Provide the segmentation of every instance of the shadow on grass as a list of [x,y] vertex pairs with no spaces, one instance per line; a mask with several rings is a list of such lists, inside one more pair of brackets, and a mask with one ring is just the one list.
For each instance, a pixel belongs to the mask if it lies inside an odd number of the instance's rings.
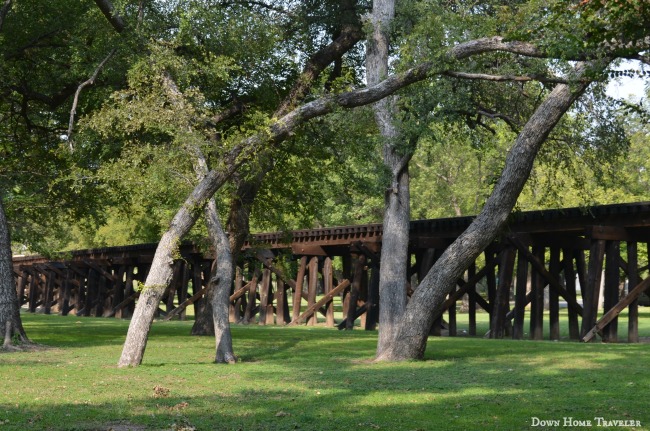
[[[615,429],[648,429],[650,419],[644,394],[650,392],[650,377],[647,372],[648,345],[615,345],[449,338],[430,338],[425,362],[369,363],[374,353],[376,334],[361,331],[339,332],[324,328],[290,328],[247,326],[233,326],[235,350],[243,362],[230,366],[211,364],[215,343],[208,337],[188,337],[189,325],[170,324],[155,325],[142,367],[119,370],[115,365],[127,323],[94,319],[79,327],[74,319],[36,319],[27,321],[34,332],[53,330],[63,338],[51,336],[63,349],[33,355],[23,354],[0,364],[0,370],[7,379],[0,386],[0,430],[42,429],[47,430],[150,429],[243,430],[323,430],[356,429],[413,430],[530,430],[534,418],[564,421],[568,417],[597,424],[596,418],[641,421],[642,427]],[[538,426],[533,429],[568,428]],[[85,341],[91,335],[100,340]],[[69,329],[73,335],[61,334]]]
[[[221,430],[329,430],[354,429],[419,430],[468,430],[475,429],[518,430],[531,429],[533,417],[550,420],[569,418],[596,423],[597,418],[641,421],[642,426],[633,429],[648,429],[647,403],[640,394],[647,393],[650,383],[646,374],[638,375],[628,367],[622,372],[621,367],[635,362],[629,360],[621,362],[618,357],[596,362],[597,368],[585,366],[594,355],[589,349],[556,354],[555,358],[546,358],[544,352],[528,352],[527,346],[521,346],[506,354],[507,360],[478,356],[471,350],[489,350],[468,342],[464,355],[442,356],[435,361],[388,364],[360,364],[323,355],[322,362],[306,364],[298,357],[291,361],[268,360],[263,364],[242,364],[229,367],[225,377],[220,366],[201,367],[199,375],[194,379],[180,370],[167,370],[173,376],[142,380],[147,368],[118,371],[122,376],[139,382],[108,403],[92,399],[70,401],[54,396],[45,403],[14,406],[8,403],[0,405],[0,419],[6,421],[1,429],[106,430],[114,423],[129,424],[153,430],[172,429]],[[568,360],[567,353],[575,358],[577,365]],[[536,427],[533,429],[557,429],[553,427]]]

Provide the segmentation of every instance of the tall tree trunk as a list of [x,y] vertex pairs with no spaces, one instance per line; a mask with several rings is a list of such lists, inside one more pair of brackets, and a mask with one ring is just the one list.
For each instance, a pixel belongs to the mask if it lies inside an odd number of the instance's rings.
[[234,266],[228,238],[219,221],[217,209],[214,199],[210,199],[206,208],[206,222],[216,253],[216,265],[211,279],[207,297],[211,306],[212,312],[216,349],[215,363],[234,363],[236,359],[233,350],[229,319],[230,292],[234,274]]
[[[391,76],[374,86],[344,93],[326,96],[302,105],[275,121],[262,133],[251,136],[241,141],[219,160],[219,166],[209,172],[203,180],[195,187],[174,217],[168,229],[162,236],[155,253],[151,268],[132,317],[120,360],[118,366],[137,366],[142,362],[150,328],[161,297],[171,281],[173,272],[173,257],[182,239],[195,223],[207,201],[244,162],[267,146],[275,146],[289,137],[298,126],[313,118],[328,114],[339,108],[349,109],[374,103],[413,83],[424,80],[430,73],[433,67],[433,63],[425,63],[398,75]],[[524,55],[530,50],[526,44],[523,50],[521,44],[513,45],[498,38],[490,38],[456,46],[451,50],[450,55],[459,59],[491,50],[524,51]]]
[[148,334],[161,298],[172,279],[173,271],[173,260],[181,240],[189,231],[196,221],[210,197],[218,190],[237,167],[237,162],[231,161],[232,165],[228,165],[222,170],[212,171],[198,184],[174,217],[168,229],[163,235],[159,243],[148,275],[134,311],[118,366],[138,366],[142,361],[148,338]]
[[[379,335],[377,349],[377,356],[381,355],[395,335],[397,325],[405,310],[407,297],[406,292],[408,247],[410,214],[410,197],[408,163],[412,155],[412,149],[405,145],[400,145],[400,134],[394,124],[395,107],[396,97],[389,97],[374,104],[375,118],[383,140],[383,153],[384,163],[392,174],[392,181],[385,194],[385,207],[383,223],[382,251],[380,260],[379,309]],[[369,86],[377,84],[388,75],[389,36],[388,31],[394,16],[395,8],[394,0],[374,0],[371,18],[373,32],[367,43],[366,60],[367,82]]]
[[[274,113],[272,117],[280,118],[287,114],[297,103],[301,102],[311,89],[312,85],[330,63],[338,60],[355,45],[361,39],[362,33],[356,11],[356,0],[341,0],[342,17],[340,31],[336,34],[331,43],[314,53],[305,64],[300,77]],[[235,186],[235,191],[231,197],[229,216],[226,226],[229,233],[230,249],[233,265],[238,261],[239,253],[250,233],[249,223],[252,206],[267,174],[273,170],[274,162],[272,150],[260,152],[257,156],[257,163],[251,167],[251,172],[244,174],[235,173],[232,180]],[[211,312],[210,304],[206,302],[199,310],[192,331],[192,335],[208,335],[207,322]]]
[[[233,350],[229,319],[230,293],[234,275],[234,266],[228,238],[221,225],[215,200],[210,198],[205,209],[205,216],[206,226],[215,251],[216,263],[209,284],[206,296],[206,305],[211,311],[213,333],[215,337],[216,350],[215,363],[234,363],[236,359]],[[208,174],[209,170],[206,159],[199,148],[194,148],[197,159],[195,170],[200,181]]]
[[554,89],[536,110],[520,133],[507,157],[504,169],[499,180],[481,212],[464,233],[459,236],[447,249],[435,264],[413,294],[398,328],[396,336],[376,360],[402,360],[423,358],[429,330],[433,321],[433,313],[443,302],[447,294],[454,288],[457,280],[466,269],[495,238],[505,223],[531,171],[537,152],[558,121],[584,91],[589,84],[582,82],[573,85],[559,84]]
[[12,349],[17,348],[17,344],[31,344],[24,330],[20,316],[20,310],[13,270],[10,233],[2,202],[2,198],[0,196],[0,329],[4,338],[3,345],[3,349]]

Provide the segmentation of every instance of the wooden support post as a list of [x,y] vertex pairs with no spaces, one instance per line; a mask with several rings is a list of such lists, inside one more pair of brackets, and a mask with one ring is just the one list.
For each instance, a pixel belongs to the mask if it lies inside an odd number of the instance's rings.
[[76,297],[75,307],[76,311],[75,312],[77,316],[83,315],[85,306],[87,301],[86,302],[87,292],[87,278],[84,276],[79,276],[79,288],[78,293]]
[[[187,299],[188,295],[188,286],[191,275],[190,269],[190,265],[189,261],[184,261],[182,269],[181,282],[179,287],[177,291],[177,297],[179,306]],[[182,320],[186,320],[186,310],[185,308],[180,312],[179,319]]]
[[[619,291],[620,275],[618,262],[620,257],[620,242],[614,240],[606,242],[605,284],[604,287],[604,312],[605,314],[615,306],[619,301]],[[608,342],[618,342],[617,332],[618,326],[618,318],[614,317],[603,329],[603,341]]]
[[44,270],[43,274],[45,278],[45,286],[44,309],[44,314],[51,314],[51,309],[53,300],[55,285],[54,280],[55,276],[53,272],[48,272]]
[[[270,299],[271,272],[271,271],[265,267],[262,272],[262,279],[260,289],[260,304],[259,325],[266,325],[268,322],[269,324],[267,315],[269,310],[268,308],[270,303],[269,299]],[[273,318],[271,309],[271,314],[270,318]]]
[[29,270],[30,274],[28,286],[29,286],[27,293],[27,299],[28,311],[32,313],[36,312],[36,304],[38,300],[39,292],[39,280],[38,282],[39,275],[35,267],[30,265]]
[[[495,273],[496,269],[495,254],[492,247],[488,246],[484,253],[486,265],[488,269],[486,276],[487,292],[488,302],[493,309],[496,307],[494,307],[496,292],[496,275]],[[490,313],[489,318],[489,322],[491,328],[493,324],[493,313]]]
[[[348,253],[342,256],[342,270],[344,279],[352,280],[352,256]],[[342,293],[342,301],[343,321],[347,321],[347,318],[350,305],[350,290],[348,286]]]
[[112,310],[120,303],[125,299],[125,276],[127,269],[126,265],[123,264],[119,267],[114,285],[113,292],[112,301],[109,307]]
[[[328,255],[324,260],[322,272],[324,288],[324,294],[326,295],[330,293],[334,288],[333,283],[333,273],[332,260]],[[326,327],[334,327],[335,323],[334,318],[334,311],[333,300],[325,303],[326,311]]]
[[96,307],[97,301],[97,297],[98,285],[97,281],[98,275],[94,269],[89,268],[87,274],[87,289],[86,300],[84,310],[84,316],[88,317],[92,314],[92,309]]
[[[544,291],[545,285],[542,276],[538,270],[532,272],[531,279],[531,296],[530,325],[530,338],[534,340],[539,340],[543,339],[543,324],[544,302]],[[544,262],[545,248],[541,246],[533,246],[533,254],[539,261]]]
[[[449,318],[448,321],[448,335],[451,337],[457,335],[457,320],[456,305],[456,301],[454,301],[447,310]],[[450,299],[456,292],[459,286],[454,285],[450,294],[449,293]]]
[[303,293],[303,286],[307,263],[307,256],[302,256],[300,259],[300,263],[298,269],[293,298],[292,321],[297,319],[300,315],[301,304]]
[[19,307],[23,305],[26,301],[25,292],[29,275],[29,273],[23,269],[22,271],[21,269],[21,274],[19,280],[17,284],[17,291],[18,295]]
[[574,255],[576,262],[576,270],[580,291],[581,296],[583,301],[583,308],[584,306],[584,301],[586,297],[587,275],[587,267],[585,254],[585,250],[575,250]]
[[[563,270],[567,294],[575,301],[577,299],[576,278],[576,271],[575,273],[573,262],[576,255],[572,250],[564,248],[562,252],[563,254]],[[578,321],[578,313],[569,306],[568,312],[569,337],[573,340],[578,340],[580,337],[580,333]]]
[[[369,284],[368,287],[367,307],[365,325],[364,323],[365,330],[376,330],[379,317],[379,283],[380,279],[379,272],[379,265],[374,265],[369,270],[371,271]],[[379,262],[372,262],[376,264]]]
[[[639,281],[638,268],[638,249],[637,242],[628,241],[627,244],[628,268],[628,285],[627,292],[628,296],[634,286],[638,285]],[[630,304],[628,308],[628,342],[633,343],[639,342],[638,329],[638,300],[634,299]]]
[[[559,340],[560,338],[559,303],[559,294],[557,290],[549,287],[549,336],[551,340]],[[556,247],[552,247],[550,251],[550,256],[549,273],[554,279],[559,280],[560,266],[560,249]]]
[[[231,309],[233,311],[229,317],[229,321],[232,323],[240,322],[243,317],[243,312],[244,306],[243,302],[245,297],[242,295],[234,300],[234,304]],[[241,267],[237,266],[235,270],[234,291],[236,292],[240,291],[243,285],[243,279]]]
[[176,295],[176,291],[178,290],[181,283],[183,270],[184,262],[183,260],[178,260],[174,262],[172,275],[172,279],[169,286],[166,290],[166,297],[162,298],[167,300],[165,301],[166,313],[171,312],[174,308],[174,302]]
[[[316,302],[317,291],[318,285],[318,256],[312,256],[309,261],[308,284],[308,307],[312,307]],[[313,313],[309,319],[307,324],[311,326],[316,325],[318,320],[317,317],[317,313]]]
[[529,264],[523,252],[519,249],[518,253],[517,264],[517,270],[515,294],[514,317],[512,339],[524,339],[524,326],[525,308],[527,304],[528,268]]
[[[470,336],[476,336],[477,332],[476,327],[476,301],[474,297],[471,293],[472,292],[476,293],[476,289],[475,285],[468,288],[471,289],[467,291],[468,299],[468,331]],[[476,273],[476,266],[475,262],[468,267],[467,274],[468,280],[472,278]]]
[[70,310],[71,294],[71,285],[72,283],[70,270],[66,268],[65,275],[63,282],[62,291],[62,297],[61,312],[60,310],[62,316],[67,316]]
[[289,323],[290,319],[288,303],[287,299],[287,289],[284,282],[280,277],[276,277],[276,295],[275,293],[277,311],[276,318],[276,323],[280,325],[284,325]]
[[[133,284],[135,276],[134,271],[135,267],[131,265],[126,268],[126,275],[124,285],[124,299],[120,303],[120,304],[127,298],[131,297],[135,292]],[[120,308],[116,310],[115,317],[118,318],[126,318],[132,315],[130,304],[129,306]]]
[[363,276],[366,259],[366,255],[360,254],[362,255],[356,255],[356,260],[354,264],[354,269],[353,278],[351,286],[348,313],[346,321],[346,329],[351,330],[354,328],[354,323],[356,319],[356,312],[357,304],[360,294],[361,287],[363,280]]
[[259,268],[256,268],[253,276],[250,283],[248,295],[248,299],[244,315],[244,323],[251,323],[254,319],[254,309],[256,305],[256,298],[257,290],[259,275]]
[[[492,314],[490,330],[490,338],[502,339],[506,332],[506,326],[508,322],[505,317],[509,310],[510,290],[512,284],[515,258],[516,256],[516,249],[513,247],[508,247],[501,252],[501,257],[499,265],[499,280],[496,293],[492,305]],[[488,271],[488,275],[492,273],[492,271]]]
[[97,296],[95,312],[95,317],[102,317],[104,310],[104,303],[106,298],[107,292],[107,285],[106,287],[107,278],[103,276],[103,274],[98,272],[96,282],[97,280]]
[[601,277],[606,241],[604,240],[594,240],[591,245],[586,284],[583,289],[583,306],[584,308],[581,333],[583,337],[588,333],[595,324],[598,310],[598,304],[600,292]]

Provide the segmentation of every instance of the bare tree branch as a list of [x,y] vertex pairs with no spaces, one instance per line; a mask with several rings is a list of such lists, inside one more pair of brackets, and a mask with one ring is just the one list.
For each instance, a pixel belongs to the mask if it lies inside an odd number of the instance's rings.
[[79,85],[75,93],[72,106],[70,113],[70,117],[68,129],[67,134],[67,138],[70,146],[70,150],[73,150],[71,138],[73,130],[74,120],[78,103],[79,96],[84,87],[94,84],[94,83],[101,70],[108,61],[115,53],[116,49],[114,48],[102,61],[97,67],[94,72],[90,78]]
[[546,53],[531,43],[516,41],[504,41],[503,36],[496,36],[478,39],[455,45],[449,52],[450,57],[458,60],[482,53],[498,51],[508,52],[528,57],[543,58],[548,56]]
[[480,80],[496,82],[527,82],[534,81],[557,84],[559,83],[568,84],[569,80],[557,77],[552,77],[540,75],[497,75],[478,73],[469,73],[453,71],[446,71],[441,74],[456,78],[472,80]]
[[281,14],[290,16],[294,14],[288,10],[282,8],[262,1],[248,0],[231,0],[229,1],[225,0],[220,2],[220,6],[224,7],[234,5],[249,5],[256,6]]
[[287,113],[298,102],[305,97],[313,82],[327,66],[352,48],[363,36],[363,32],[357,26],[347,25],[341,31],[339,36],[329,44],[318,51],[311,55],[300,77],[288,95],[280,106],[275,112],[275,116],[281,116]]
[[108,0],[95,0],[95,2],[114,29],[119,33],[120,33],[126,28],[126,24],[122,17],[116,13],[113,4]]

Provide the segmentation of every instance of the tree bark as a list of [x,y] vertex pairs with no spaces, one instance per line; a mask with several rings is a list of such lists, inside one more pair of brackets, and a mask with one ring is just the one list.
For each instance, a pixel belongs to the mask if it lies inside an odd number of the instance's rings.
[[207,296],[212,309],[216,350],[215,363],[235,363],[236,359],[232,345],[232,338],[230,330],[229,315],[230,294],[234,273],[234,267],[228,238],[222,227],[218,217],[217,207],[214,199],[210,199],[206,208],[206,223],[216,251],[216,265],[210,283]]
[[[205,298],[205,307],[211,310],[212,324],[212,332],[215,337],[216,350],[215,363],[233,363],[237,361],[233,350],[229,319],[230,292],[234,274],[234,266],[228,237],[224,231],[220,222],[215,199],[210,197],[205,209],[205,216],[206,226],[215,251],[215,263]],[[195,170],[200,180],[209,172],[206,159],[199,148],[194,148],[197,159],[195,166]]]
[[13,270],[10,234],[1,197],[0,198],[0,328],[4,340],[2,349],[15,349],[20,344],[31,344],[24,330],[20,316],[20,310]]
[[563,115],[584,91],[589,84],[581,82],[572,87],[563,83],[556,86],[531,117],[518,136],[506,159],[506,163],[499,180],[481,212],[464,233],[459,236],[447,249],[435,264],[413,294],[398,328],[396,337],[376,360],[392,361],[423,358],[429,330],[433,321],[433,313],[444,301],[446,296],[455,287],[456,281],[466,269],[494,239],[504,225],[531,171],[536,154],[549,134]]
[[[400,134],[394,123],[396,97],[392,96],[381,100],[374,105],[375,117],[383,142],[383,162],[392,174],[392,182],[385,192],[385,208],[383,222],[382,251],[380,260],[379,305],[379,334],[376,355],[380,356],[395,336],[395,332],[406,307],[407,297],[406,293],[408,248],[410,213],[410,197],[408,163],[414,151],[406,145],[400,145]],[[388,61],[390,41],[388,31],[394,17],[395,9],[394,0],[374,0],[371,18],[373,32],[367,43],[366,60],[366,73],[368,85],[375,85],[388,75]]]
[[[208,200],[240,166],[243,162],[265,147],[277,145],[288,137],[300,125],[311,119],[328,114],[339,108],[349,109],[374,103],[409,85],[423,80],[432,72],[433,63],[425,63],[400,74],[388,77],[374,86],[335,95],[326,96],[300,106],[272,123],[268,130],[245,139],[221,157],[219,166],[209,172],[190,194],[175,216],[159,242],[150,271],[132,317],[121,357],[118,366],[136,366],[141,363],[146,346],[149,330],[160,299],[172,277],[173,256],[181,240],[189,231],[196,221]],[[449,53],[457,58],[465,58],[471,55],[472,49],[477,53],[485,52],[487,48],[482,44],[473,42],[462,50],[457,46]],[[512,48],[510,43],[504,43],[498,38],[497,43],[491,38],[487,44],[494,49],[516,51],[519,47]]]

